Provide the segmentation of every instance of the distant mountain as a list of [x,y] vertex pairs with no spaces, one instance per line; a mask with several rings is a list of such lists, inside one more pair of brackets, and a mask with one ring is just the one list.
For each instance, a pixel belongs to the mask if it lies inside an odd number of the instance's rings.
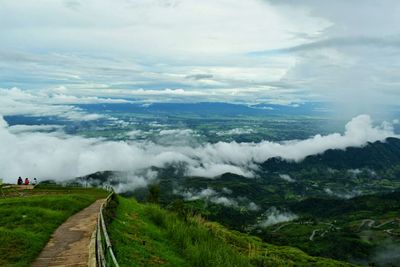
[[294,171],[305,167],[322,166],[338,169],[345,169],[370,168],[376,170],[381,170],[388,167],[400,164],[400,139],[396,138],[388,138],[383,142],[368,143],[365,147],[349,147],[345,150],[334,149],[328,150],[324,153],[319,155],[314,155],[306,157],[302,162],[298,163],[290,162],[277,158],[270,159],[262,164],[263,170],[274,171]]

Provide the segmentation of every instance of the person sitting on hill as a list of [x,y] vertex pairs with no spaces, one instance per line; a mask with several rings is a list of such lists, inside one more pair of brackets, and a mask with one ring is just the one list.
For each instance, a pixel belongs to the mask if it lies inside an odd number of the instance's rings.
[[17,181],[18,186],[19,185],[22,185],[23,183],[23,181],[21,177],[19,177]]
[[37,185],[37,178],[34,178],[32,182],[32,185]]
[[24,183],[25,185],[29,185],[30,182],[28,178],[25,178],[25,182]]

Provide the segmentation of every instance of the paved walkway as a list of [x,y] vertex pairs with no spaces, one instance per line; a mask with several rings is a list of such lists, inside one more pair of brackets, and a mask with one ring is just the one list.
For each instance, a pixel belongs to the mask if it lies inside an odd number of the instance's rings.
[[91,238],[96,226],[97,216],[101,205],[105,200],[101,199],[71,217],[54,232],[50,240],[32,266],[34,267],[55,266],[59,267],[64,266],[88,266],[89,256],[89,249]]

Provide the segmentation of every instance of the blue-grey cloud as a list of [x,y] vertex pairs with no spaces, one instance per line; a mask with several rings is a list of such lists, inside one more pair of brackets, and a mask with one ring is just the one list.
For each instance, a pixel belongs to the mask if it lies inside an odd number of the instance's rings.
[[400,34],[395,36],[383,37],[384,38],[374,37],[364,37],[366,36],[353,37],[333,38],[321,40],[305,44],[285,48],[250,52],[249,55],[253,56],[272,55],[288,53],[293,53],[328,48],[355,47],[369,47],[377,49],[388,48],[400,49]]

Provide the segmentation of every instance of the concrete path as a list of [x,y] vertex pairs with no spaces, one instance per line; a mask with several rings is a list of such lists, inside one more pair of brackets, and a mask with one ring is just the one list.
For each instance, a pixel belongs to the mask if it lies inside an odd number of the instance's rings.
[[71,217],[54,232],[50,240],[32,266],[34,267],[55,266],[61,267],[62,266],[88,266],[89,258],[89,247],[91,242],[91,238],[96,226],[97,216],[101,205],[106,199],[98,200],[88,207],[81,211]]

